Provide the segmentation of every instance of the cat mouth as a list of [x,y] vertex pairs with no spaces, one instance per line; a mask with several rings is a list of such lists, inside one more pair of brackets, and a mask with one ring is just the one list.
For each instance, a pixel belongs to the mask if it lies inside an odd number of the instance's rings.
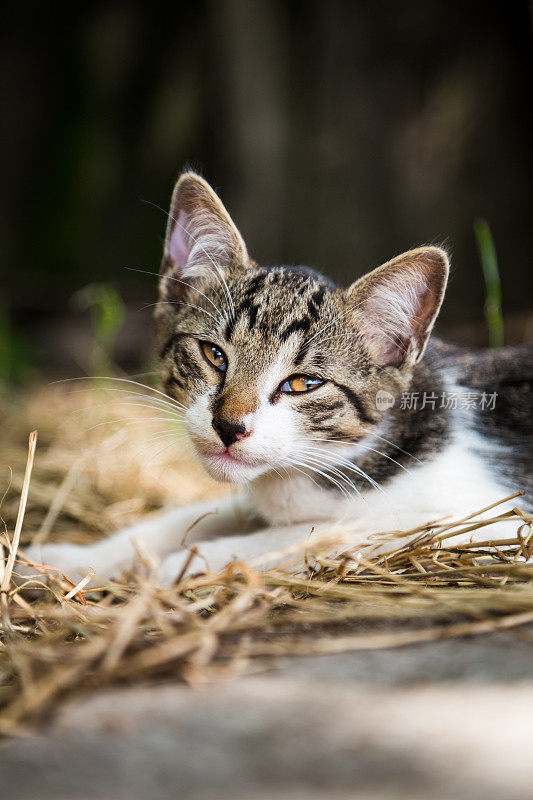
[[237,455],[230,452],[228,448],[220,452],[207,454],[205,457],[209,461],[215,464],[232,466],[231,465],[242,467],[255,468],[260,465],[253,463]]
[[211,475],[219,480],[228,481],[237,483],[250,481],[266,470],[266,465],[259,463],[250,461],[226,449],[218,452],[204,453],[203,458],[204,464]]

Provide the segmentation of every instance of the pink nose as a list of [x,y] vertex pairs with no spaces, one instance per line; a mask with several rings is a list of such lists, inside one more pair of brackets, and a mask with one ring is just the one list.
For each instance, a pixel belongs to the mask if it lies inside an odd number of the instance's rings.
[[212,426],[225,446],[228,447],[237,441],[239,441],[249,435],[251,431],[246,429],[244,425],[240,423],[235,423],[219,418],[214,418],[212,422]]

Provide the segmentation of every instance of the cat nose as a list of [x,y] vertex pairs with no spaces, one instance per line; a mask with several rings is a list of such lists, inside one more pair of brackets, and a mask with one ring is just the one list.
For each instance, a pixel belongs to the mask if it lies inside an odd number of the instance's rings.
[[235,423],[217,417],[213,418],[212,425],[214,429],[225,446],[228,447],[248,435],[251,431],[247,431],[243,423]]

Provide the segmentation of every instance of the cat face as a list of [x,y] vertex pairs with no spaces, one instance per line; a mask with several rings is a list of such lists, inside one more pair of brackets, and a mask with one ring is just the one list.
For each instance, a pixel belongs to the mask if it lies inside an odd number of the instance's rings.
[[309,268],[261,268],[249,258],[244,242],[218,197],[201,177],[187,172],[177,183],[172,200],[161,273],[160,300],[156,312],[161,348],[162,377],[166,391],[185,407],[184,424],[206,469],[217,479],[243,483],[269,471],[321,469],[348,442],[358,442],[374,432],[386,412],[375,404],[378,389],[396,396],[407,386],[414,364],[420,359],[442,300],[448,271],[447,255],[438,248],[420,248],[394,259],[344,290]]

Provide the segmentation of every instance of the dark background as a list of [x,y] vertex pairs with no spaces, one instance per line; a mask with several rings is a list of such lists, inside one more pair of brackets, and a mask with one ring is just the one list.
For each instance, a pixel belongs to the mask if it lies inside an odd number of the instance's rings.
[[0,70],[3,96],[1,266],[2,349],[28,364],[27,376],[41,370],[70,373],[88,370],[89,317],[71,304],[72,293],[89,282],[112,282],[127,303],[128,317],[117,346],[117,359],[126,369],[138,368],[149,360],[149,310],[136,310],[155,299],[155,279],[124,268],[158,271],[165,215],[149,203],[167,207],[174,179],[185,164],[198,168],[220,192],[257,259],[269,263],[309,263],[346,283],[401,251],[426,242],[444,243],[453,254],[453,274],[440,328],[463,341],[486,342],[483,320],[484,285],[471,225],[478,215],[488,219],[499,253],[507,342],[531,338],[531,151],[532,14],[529,2],[470,3],[439,0],[404,2],[277,2],[273,0],[217,0],[189,3],[11,4],[4,10]]

